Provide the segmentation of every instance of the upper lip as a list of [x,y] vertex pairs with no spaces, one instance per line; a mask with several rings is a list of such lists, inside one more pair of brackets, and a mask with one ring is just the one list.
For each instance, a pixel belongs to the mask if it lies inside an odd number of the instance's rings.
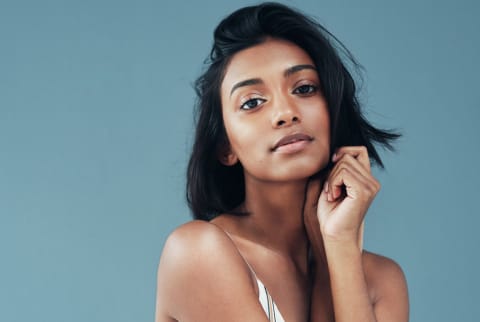
[[279,139],[272,149],[273,150],[275,150],[281,146],[293,143],[299,141],[310,141],[314,139],[310,136],[306,134],[302,133],[295,133],[293,134],[282,137],[280,140]]

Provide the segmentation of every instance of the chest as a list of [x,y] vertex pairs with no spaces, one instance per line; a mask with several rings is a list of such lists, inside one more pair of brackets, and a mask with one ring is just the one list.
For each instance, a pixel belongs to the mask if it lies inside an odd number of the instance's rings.
[[310,293],[310,287],[308,277],[299,270],[293,263],[279,259],[273,259],[268,261],[263,258],[261,262],[257,262],[257,259],[251,258],[250,260],[252,268],[254,271],[257,279],[260,280],[259,288],[265,287],[265,290],[259,289],[259,297],[263,297],[267,292],[286,321],[307,321],[309,315]]

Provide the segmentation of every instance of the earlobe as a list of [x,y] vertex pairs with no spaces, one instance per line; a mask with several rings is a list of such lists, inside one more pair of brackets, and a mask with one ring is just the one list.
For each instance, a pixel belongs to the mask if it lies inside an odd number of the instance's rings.
[[221,154],[219,160],[223,165],[227,166],[231,166],[235,165],[238,161],[238,158],[234,152],[229,149],[229,150],[224,153]]

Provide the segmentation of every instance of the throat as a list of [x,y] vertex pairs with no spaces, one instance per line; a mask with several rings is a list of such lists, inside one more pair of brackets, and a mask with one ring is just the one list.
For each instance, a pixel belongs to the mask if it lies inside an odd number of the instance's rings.
[[303,207],[305,195],[306,180],[284,183],[271,183],[259,182],[251,178],[247,175],[245,178],[245,200],[240,209],[249,215],[238,219],[238,227],[242,235],[248,239],[280,254],[286,258],[290,258],[296,262],[298,261],[303,262],[307,255],[308,242],[303,219]]

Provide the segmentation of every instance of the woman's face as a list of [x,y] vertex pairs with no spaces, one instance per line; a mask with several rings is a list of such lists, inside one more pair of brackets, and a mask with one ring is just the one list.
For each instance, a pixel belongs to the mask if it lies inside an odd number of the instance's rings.
[[263,43],[239,52],[233,56],[227,68],[221,88],[222,112],[230,147],[220,158],[224,164],[232,165],[239,159],[244,169],[246,175],[263,181],[289,181],[307,178],[326,166],[329,160],[330,124],[326,101],[321,92],[319,79],[314,65],[309,55],[297,46],[284,40],[270,39]]

